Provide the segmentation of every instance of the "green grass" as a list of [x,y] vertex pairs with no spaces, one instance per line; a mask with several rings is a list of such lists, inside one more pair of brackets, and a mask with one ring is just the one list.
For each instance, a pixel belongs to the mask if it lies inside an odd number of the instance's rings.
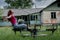
[[[50,34],[47,36],[42,36],[34,38],[32,37],[22,37],[18,31],[16,35],[15,36],[14,32],[13,32],[11,27],[0,27],[0,40],[60,40],[60,29],[56,30],[54,34],[52,35],[51,36],[51,32],[46,31],[48,32],[39,32],[39,34],[44,33]],[[28,32],[24,32],[22,33],[26,33]]]

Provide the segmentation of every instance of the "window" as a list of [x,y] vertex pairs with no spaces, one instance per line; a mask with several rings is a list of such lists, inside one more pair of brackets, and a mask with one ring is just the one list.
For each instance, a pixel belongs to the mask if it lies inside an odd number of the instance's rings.
[[37,19],[37,15],[31,15],[31,20],[33,20]]
[[56,19],[56,12],[51,12],[51,19]]
[[35,15],[31,15],[31,20],[35,20]]
[[58,2],[57,6],[60,7],[60,2]]

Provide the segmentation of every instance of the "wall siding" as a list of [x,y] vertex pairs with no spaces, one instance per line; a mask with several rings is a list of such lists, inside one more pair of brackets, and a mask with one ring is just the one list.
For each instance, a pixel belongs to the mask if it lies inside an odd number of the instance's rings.
[[44,11],[43,10],[41,19],[42,23],[51,23],[51,12],[56,12],[56,17],[57,17],[55,21],[57,22],[55,23],[60,23],[60,11]]
[[50,23],[50,19],[51,15],[50,17],[50,12],[46,11],[43,11],[42,14],[42,18],[41,19],[42,23]]
[[0,22],[0,26],[4,26],[2,27],[7,26],[11,26],[13,25],[9,22]]

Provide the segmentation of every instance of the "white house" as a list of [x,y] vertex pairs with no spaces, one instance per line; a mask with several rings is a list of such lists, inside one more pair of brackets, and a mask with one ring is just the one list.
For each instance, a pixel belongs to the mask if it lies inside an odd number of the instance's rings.
[[43,8],[43,12],[41,14],[41,19],[42,23],[60,23],[60,1],[58,0],[54,2],[48,6],[44,9]]
[[[39,8],[27,9],[11,9],[14,13],[14,14],[17,18],[18,19],[22,19],[26,21],[26,22],[30,24],[34,24],[47,23],[60,23],[59,19],[60,17],[56,14],[59,14],[60,13],[59,10],[60,10],[58,6],[57,5],[57,1],[53,0],[55,1],[51,2],[48,1],[49,4],[45,6],[47,7],[43,8]],[[0,16],[7,16],[7,14],[9,10],[10,9],[4,9],[3,12],[4,13]]]

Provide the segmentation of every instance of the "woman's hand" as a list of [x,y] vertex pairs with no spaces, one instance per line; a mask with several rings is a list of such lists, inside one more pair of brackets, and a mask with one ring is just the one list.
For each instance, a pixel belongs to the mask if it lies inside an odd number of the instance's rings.
[[7,21],[7,20],[6,16],[3,16],[3,21]]

